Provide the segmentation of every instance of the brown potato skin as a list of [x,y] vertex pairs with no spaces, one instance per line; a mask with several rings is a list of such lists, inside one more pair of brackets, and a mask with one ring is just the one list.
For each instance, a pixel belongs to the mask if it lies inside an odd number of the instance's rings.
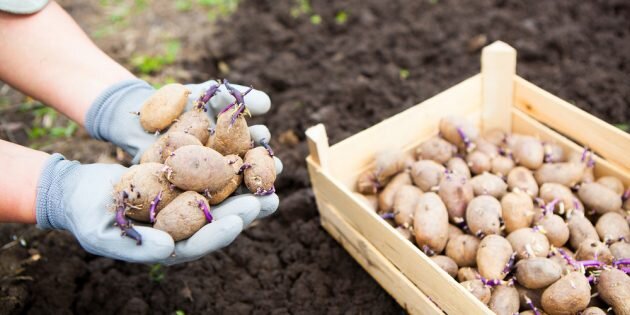
[[585,239],[579,246],[576,252],[576,260],[594,260],[596,259],[607,264],[611,264],[613,260],[613,256],[609,248],[603,243],[598,240]]
[[394,202],[394,198],[400,187],[404,185],[411,185],[411,178],[407,172],[403,172],[396,175],[388,184],[378,196],[379,203],[379,211],[386,212],[391,212],[393,207]]
[[617,242],[615,243],[610,245],[609,248],[611,252],[611,253],[615,259],[619,259],[630,258],[630,243],[624,242]]
[[582,315],[606,315],[606,312],[605,312],[601,309],[597,307],[588,307],[588,308],[584,310],[581,314]]
[[570,231],[566,223],[563,218],[555,214],[549,213],[537,221],[536,224],[544,229],[546,237],[548,238],[550,244],[556,247],[560,247],[564,246],[569,239],[570,235]]
[[440,135],[445,139],[451,143],[461,148],[464,148],[464,143],[460,135],[457,130],[457,128],[461,128],[464,133],[471,141],[475,141],[479,135],[478,129],[470,122],[464,118],[459,116],[451,115],[442,118],[439,123],[439,127]]
[[357,180],[357,191],[362,194],[367,195],[373,195],[377,193],[379,187],[379,183],[377,182],[376,177],[374,173],[374,170],[370,169],[365,171],[360,174]]
[[243,174],[239,174],[239,170],[243,164],[243,160],[237,155],[228,155],[224,157],[228,163],[232,167],[233,173],[232,177],[228,183],[219,190],[214,192],[209,190],[209,194],[208,203],[211,205],[216,205],[222,202],[230,196],[241,185],[243,178]]
[[507,137],[507,133],[504,131],[500,129],[490,129],[492,130],[485,131],[482,137],[489,142],[497,146],[500,146],[504,144]]
[[569,187],[556,183],[545,183],[541,185],[539,192],[539,197],[545,201],[545,203],[551,203],[555,198],[559,200],[554,209],[558,212],[560,209],[560,203],[562,203],[565,210],[574,208],[573,201],[575,197],[569,188]]
[[544,149],[542,143],[537,139],[533,137],[529,136],[520,136],[512,148],[513,156],[516,162],[521,165],[532,170],[536,170],[543,164],[544,156]]
[[544,311],[552,315],[569,315],[585,309],[589,304],[591,297],[591,288],[587,279],[581,272],[572,272],[564,276],[544,290],[541,301]]
[[463,267],[458,270],[457,277],[458,282],[465,282],[467,281],[479,279],[480,275],[477,270],[476,268],[468,267]]
[[491,298],[491,292],[490,288],[484,285],[481,280],[470,280],[461,283],[461,285],[484,304],[488,304]]
[[153,162],[158,163],[164,163],[165,161],[174,151],[183,146],[190,145],[203,145],[195,136],[181,132],[171,132],[169,129],[169,132],[163,135],[148,149],[141,155],[140,164]]
[[491,311],[498,315],[512,315],[518,313],[519,307],[519,295],[517,290],[513,286],[501,285],[494,288],[488,305]]
[[550,163],[563,162],[567,159],[565,155],[564,150],[560,145],[553,143],[546,143],[542,146],[544,147],[545,157],[546,162]]
[[601,272],[598,282],[596,286],[599,293],[600,298],[610,305],[611,305],[615,314],[630,314],[630,277],[622,271],[618,269],[609,269]]
[[483,233],[483,235],[497,234],[501,234],[500,225],[500,219],[502,210],[500,202],[492,196],[482,195],[472,199],[468,204],[465,215],[468,226],[472,234],[479,235],[479,233]]
[[168,84],[157,90],[142,106],[140,110],[140,123],[147,132],[153,133],[167,128],[183,111],[187,102],[190,91],[186,89],[183,85],[175,83],[176,84]]
[[621,196],[624,192],[624,186],[622,182],[617,177],[611,176],[603,176],[598,178],[596,182],[608,188],[613,191],[618,195]]
[[480,243],[479,239],[471,235],[465,234],[454,236],[448,240],[445,251],[445,254],[449,257],[460,267],[474,267],[476,264],[477,251]]
[[[246,121],[244,115],[240,115],[230,127],[232,117],[231,110],[218,115],[216,123],[213,143],[212,148],[223,155],[229,155],[234,154],[243,157],[252,147],[252,142],[250,132]],[[265,139],[268,141],[271,139]]]
[[263,147],[257,147],[248,151],[245,155],[244,162],[252,166],[244,170],[244,180],[245,184],[250,191],[255,194],[260,192],[261,190],[268,191],[274,188],[274,184],[276,179],[276,172],[274,159],[270,155],[268,151]]
[[537,196],[539,188],[537,183],[535,179],[530,170],[522,166],[518,166],[511,170],[507,177],[507,181],[509,189],[513,191],[517,188],[533,197]]
[[538,184],[541,185],[545,183],[557,183],[569,187],[573,186],[581,181],[584,170],[584,165],[579,163],[567,162],[560,162],[558,163],[545,163],[535,171],[534,176]]
[[549,242],[545,235],[530,228],[522,228],[508,234],[507,239],[516,253],[517,251],[517,259],[524,259],[529,258],[529,254],[527,251],[528,244],[531,249],[535,257],[547,257],[550,247]]
[[376,166],[374,172],[377,182],[384,184],[388,183],[391,178],[397,174],[405,170],[407,162],[407,156],[404,152],[396,150],[388,150],[379,152],[376,156]]
[[625,239],[626,241],[630,241],[630,228],[628,223],[623,216],[616,212],[608,212],[601,216],[597,221],[595,227],[598,234],[602,242],[606,242],[610,241],[612,242],[617,241],[621,238]]
[[456,226],[452,224],[449,224],[448,229],[448,239],[450,240],[456,236],[459,235],[463,235],[464,233],[461,229]]
[[516,166],[514,161],[510,158],[505,156],[497,156],[492,159],[491,164],[491,172],[496,175],[501,176],[507,176],[512,169]]
[[434,136],[421,144],[416,150],[416,158],[419,160],[432,160],[438,163],[443,164],[453,157],[457,150],[457,149],[454,145],[443,139],[438,136]]
[[445,247],[448,240],[448,214],[444,204],[438,195],[432,192],[428,192],[420,196],[414,214],[414,220],[413,225],[414,233],[417,245],[421,248],[426,245],[432,250],[437,253],[442,252]]
[[499,156],[499,147],[483,138],[477,138],[474,143],[475,143],[475,150],[483,153],[487,155],[491,160],[498,156]]
[[481,174],[485,172],[489,172],[492,166],[491,162],[491,158],[486,154],[480,151],[473,151],[472,153],[468,154],[466,158],[467,164],[473,174]]
[[459,219],[463,219],[468,203],[473,199],[474,195],[473,189],[471,183],[464,176],[457,174],[447,174],[442,177],[439,186],[438,194],[445,203],[449,215],[449,219],[453,222],[455,222]]
[[394,199],[393,206],[393,210],[395,214],[394,221],[399,225],[405,227],[410,227],[413,222],[413,215],[419,198],[423,193],[420,189],[412,185],[402,185],[395,194]]
[[414,184],[424,191],[430,191],[433,186],[438,186],[442,177],[445,173],[445,168],[440,164],[434,161],[428,160],[420,160],[413,164],[411,171],[411,176],[413,180]]
[[199,208],[198,202],[200,201],[204,203],[210,208],[207,204],[205,197],[193,191],[188,191],[183,193],[176,198],[157,214],[155,225],[153,227],[168,233],[176,241],[187,239],[200,229],[206,224],[206,219],[201,208]]
[[594,210],[600,214],[619,210],[622,206],[622,201],[619,195],[607,187],[599,183],[583,183],[578,190],[578,196],[587,208]]
[[534,216],[534,205],[531,197],[527,194],[521,191],[513,192],[505,194],[501,200],[502,212],[506,232],[510,233],[518,229],[531,226]]
[[489,195],[499,199],[507,192],[507,184],[500,177],[486,172],[482,174],[476,176],[471,179],[471,183],[475,196],[484,195]]
[[222,155],[212,149],[202,146],[190,145],[181,147],[174,151],[173,155],[166,159],[165,164],[170,167],[172,171],[167,176],[168,180],[178,187],[184,190],[190,190],[199,192],[210,191],[217,191],[227,184],[231,180],[233,173],[232,167],[227,162]]
[[413,233],[408,229],[401,226],[395,228],[396,232],[397,232],[409,241],[413,242],[414,238]]
[[436,255],[430,257],[438,266],[446,272],[452,277],[456,277],[457,276],[458,268],[457,264],[450,258],[446,256],[442,255]]
[[568,225],[570,233],[569,243],[573,249],[577,249],[582,242],[587,239],[595,240],[599,240],[599,236],[595,228],[592,224],[588,219],[584,217],[583,213],[578,212],[574,212],[567,220]]
[[547,287],[559,279],[562,274],[562,267],[553,260],[543,257],[534,257],[532,258],[524,259],[517,262],[516,267],[516,278],[520,284],[529,289],[539,289]]
[[501,236],[497,235],[489,235],[482,239],[479,245],[476,257],[476,263],[480,275],[487,279],[503,279],[506,275],[503,271],[513,252],[510,242]]
[[542,313],[541,297],[544,290],[540,289],[528,289],[521,285],[517,282],[514,286],[519,294],[519,301],[521,309],[530,309],[530,307],[527,303],[527,299],[525,297],[529,298],[533,305]]
[[203,144],[207,143],[209,137],[210,119],[207,113],[199,110],[190,110],[190,111],[183,113],[171,126],[168,131],[169,133],[174,132],[182,132],[191,135],[195,137]]
[[115,194],[117,195],[124,190],[128,195],[127,203],[134,206],[127,208],[125,215],[135,220],[146,222],[150,222],[149,213],[151,204],[160,191],[162,191],[161,201],[156,205],[156,214],[160,211],[176,197],[182,192],[177,189],[172,189],[169,182],[166,177],[165,165],[157,163],[147,163],[133,166],[125,173],[114,187]]
[[467,164],[462,158],[458,157],[454,157],[447,161],[447,169],[451,171],[452,173],[461,175],[467,179],[471,179],[471,174]]

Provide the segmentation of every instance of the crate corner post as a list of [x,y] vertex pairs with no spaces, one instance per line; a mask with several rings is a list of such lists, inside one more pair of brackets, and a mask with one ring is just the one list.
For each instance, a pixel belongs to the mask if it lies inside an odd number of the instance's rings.
[[514,80],[516,72],[516,50],[509,45],[501,41],[497,41],[483,48],[481,60],[482,90],[482,105],[481,124],[482,130],[488,130],[497,128],[508,132],[511,131],[512,109],[514,102]]
[[326,130],[324,125],[320,123],[320,124],[314,126],[307,129],[305,133],[307,138],[310,156],[315,163],[316,163],[324,170],[328,169],[329,165],[329,149],[330,149],[327,135]]

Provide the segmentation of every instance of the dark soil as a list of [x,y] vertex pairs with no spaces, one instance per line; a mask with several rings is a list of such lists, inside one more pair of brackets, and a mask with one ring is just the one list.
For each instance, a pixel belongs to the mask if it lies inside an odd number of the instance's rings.
[[[333,144],[413,105],[478,72],[481,45],[500,39],[514,45],[519,52],[518,74],[613,124],[630,122],[630,3],[626,1],[543,1],[526,3],[506,1],[382,1],[376,0],[312,1],[312,12],[293,17],[290,13],[296,6],[294,1],[249,0],[242,3],[236,13],[214,31],[203,32],[203,56],[183,65],[197,82],[216,75],[227,76],[231,81],[249,83],[270,94],[274,106],[270,114],[255,120],[267,124],[276,138],[272,143],[286,167],[276,184],[282,201],[278,213],[250,228],[226,249],[189,264],[161,268],[123,263],[86,254],[72,237],[62,232],[45,232],[14,225],[0,226],[0,237],[8,242],[11,235],[24,235],[29,244],[0,251],[3,263],[14,260],[26,268],[19,273],[23,278],[8,280],[0,279],[0,312],[31,313],[102,313],[143,314],[172,313],[179,308],[189,314],[268,314],[347,313],[390,314],[402,311],[393,299],[321,228],[304,161],[307,151],[303,131],[310,126],[323,121]],[[345,12],[348,19],[339,24],[335,18],[339,12]],[[311,23],[314,13],[321,17],[321,24]],[[42,258],[33,262],[34,249]]]

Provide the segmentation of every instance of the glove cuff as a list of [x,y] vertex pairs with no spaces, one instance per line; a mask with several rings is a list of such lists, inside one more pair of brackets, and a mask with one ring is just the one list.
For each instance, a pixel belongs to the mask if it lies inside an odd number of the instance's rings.
[[42,229],[66,229],[66,220],[62,203],[62,199],[64,191],[63,186],[63,181],[68,175],[79,163],[75,161],[68,161],[60,154],[55,153],[46,162],[41,173],[37,188],[36,199],[36,214],[37,226]]
[[[155,90],[145,81],[138,79],[132,79],[119,82],[111,86],[101,93],[92,104],[86,116],[85,123],[85,128],[92,137],[101,140],[109,141],[124,147],[125,142],[124,139],[117,139],[114,130],[129,121],[132,112],[138,111],[142,104]],[[124,118],[119,116],[124,114]]]

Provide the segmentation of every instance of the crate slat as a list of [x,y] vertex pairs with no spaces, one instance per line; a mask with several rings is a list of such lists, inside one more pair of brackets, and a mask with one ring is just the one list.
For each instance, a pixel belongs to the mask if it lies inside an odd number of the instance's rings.
[[515,80],[515,89],[516,107],[537,120],[552,127],[560,133],[592,149],[599,155],[611,162],[626,170],[630,170],[630,135],[615,127],[597,118],[525,80],[517,76]]
[[482,106],[481,125],[483,130],[500,129],[506,131],[512,130],[511,125],[511,110],[513,106],[514,94],[513,95],[514,85],[513,79],[516,69],[516,50],[502,41],[497,41],[482,49],[481,65],[482,85]]
[[319,205],[322,226],[328,231],[373,278],[410,314],[424,314],[431,315],[444,314],[429,298],[412,283],[386,258],[360,234],[348,224],[334,207],[330,204],[322,200]]

